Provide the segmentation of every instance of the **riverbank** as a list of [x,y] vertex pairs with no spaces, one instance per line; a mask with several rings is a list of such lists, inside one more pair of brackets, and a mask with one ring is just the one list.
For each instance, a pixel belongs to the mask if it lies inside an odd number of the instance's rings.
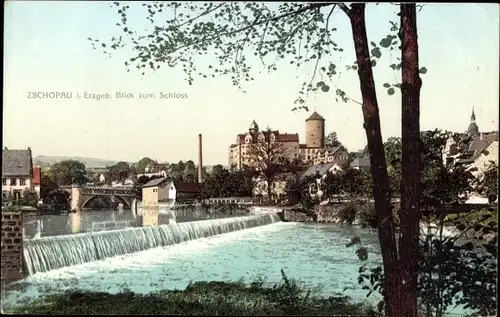
[[248,284],[240,282],[231,283],[221,282],[199,282],[188,286],[184,291],[162,291],[145,295],[133,293],[125,290],[117,294],[97,292],[80,292],[74,291],[47,296],[15,308],[7,312],[15,313],[45,315],[139,315],[208,315],[231,316],[271,315],[276,316],[304,315],[313,316],[348,316],[352,315],[369,316],[379,316],[373,309],[363,304],[354,304],[346,297],[332,297],[328,298],[317,296],[306,291],[293,280],[289,280],[282,271],[283,281],[272,286],[264,286],[264,280],[260,279]]

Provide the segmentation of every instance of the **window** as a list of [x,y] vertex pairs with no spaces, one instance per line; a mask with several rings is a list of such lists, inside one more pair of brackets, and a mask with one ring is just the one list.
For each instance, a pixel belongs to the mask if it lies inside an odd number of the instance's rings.
[[8,179],[4,178],[2,180],[2,185],[5,186],[7,185],[7,180]]
[[10,184],[11,186],[15,186],[17,183],[17,179],[15,178],[11,178],[10,180]]
[[20,186],[25,186],[26,184],[26,179],[24,178],[20,178]]

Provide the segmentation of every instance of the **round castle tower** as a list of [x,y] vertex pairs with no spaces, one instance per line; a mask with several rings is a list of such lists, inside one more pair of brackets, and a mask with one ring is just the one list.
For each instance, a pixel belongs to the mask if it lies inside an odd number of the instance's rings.
[[309,148],[320,148],[324,147],[325,141],[325,119],[315,111],[306,121],[306,146]]

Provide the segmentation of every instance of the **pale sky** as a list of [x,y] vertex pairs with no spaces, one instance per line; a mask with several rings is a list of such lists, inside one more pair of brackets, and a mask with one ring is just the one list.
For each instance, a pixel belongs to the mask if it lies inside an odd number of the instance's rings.
[[[245,133],[254,118],[262,128],[269,126],[284,133],[299,133],[301,142],[305,141],[305,120],[315,108],[326,120],[326,132],[336,131],[340,140],[351,150],[363,148],[366,143],[360,106],[354,103],[335,102],[335,90],[310,96],[307,103],[311,112],[292,112],[299,87],[309,77],[288,65],[282,65],[279,71],[263,76],[244,86],[246,93],[231,85],[230,78],[196,79],[191,87],[184,80],[182,69],[161,68],[158,72],[142,77],[138,71],[126,72],[124,61],[131,56],[125,50],[109,58],[99,50],[93,50],[88,37],[106,40],[120,33],[115,25],[118,21],[115,8],[110,8],[108,2],[10,1],[5,11],[3,144],[11,149],[31,147],[34,155],[83,156],[114,160],[136,161],[145,156],[162,161],[197,160],[197,135],[202,132],[204,140],[204,164],[228,164],[228,145],[235,142],[237,133]],[[467,128],[472,106],[475,110],[480,131],[498,130],[499,80],[499,4],[427,4],[418,15],[420,64],[429,70],[423,77],[421,105],[421,130],[438,128],[462,132]],[[389,97],[381,85],[400,75],[390,69],[391,59],[387,54],[374,69],[380,108],[383,137],[400,136],[400,93]],[[366,14],[369,40],[377,42],[389,31],[389,20],[396,20],[396,6],[368,4]],[[92,100],[76,99],[76,93],[114,93],[119,91],[156,93],[165,92],[188,93],[188,99],[160,99],[148,100],[130,99]],[[347,19],[341,11],[334,13],[332,24],[338,29],[336,41],[345,50],[340,57],[350,62],[355,61],[350,27]],[[352,98],[360,100],[359,83],[356,73],[344,71],[337,84]],[[73,91],[73,99],[27,99],[29,91]],[[140,18],[143,10],[138,10],[139,14],[129,17],[137,23],[149,23]]]

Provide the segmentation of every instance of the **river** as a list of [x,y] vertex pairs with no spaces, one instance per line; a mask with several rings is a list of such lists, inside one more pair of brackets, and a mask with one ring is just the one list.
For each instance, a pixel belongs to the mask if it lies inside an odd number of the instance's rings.
[[287,276],[298,280],[310,289],[324,295],[342,294],[350,296],[356,301],[368,301],[373,304],[380,300],[379,294],[375,293],[368,298],[357,281],[359,268],[362,263],[355,254],[355,247],[345,248],[353,236],[359,236],[363,245],[369,250],[368,265],[381,265],[381,260],[376,233],[355,227],[334,225],[287,223],[278,222],[264,226],[190,241],[166,247],[152,249],[136,253],[35,274],[13,285],[10,290],[5,291],[2,297],[2,305],[4,309],[41,295],[72,289],[111,292],[119,292],[125,289],[139,293],[147,293],[164,289],[183,289],[192,281],[237,281],[241,279],[251,281],[258,277],[265,277],[268,283],[278,282],[281,278],[280,270],[284,270]]

